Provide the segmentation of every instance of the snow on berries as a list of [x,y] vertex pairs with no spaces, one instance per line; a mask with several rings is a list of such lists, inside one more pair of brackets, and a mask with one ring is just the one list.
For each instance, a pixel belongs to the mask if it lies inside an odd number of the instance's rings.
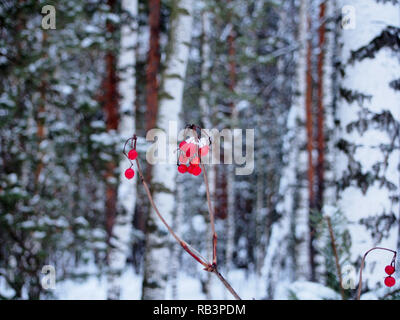
[[194,137],[191,137],[179,143],[178,171],[183,174],[187,172],[192,175],[197,176],[201,174],[202,170],[200,166],[201,162],[201,158],[207,155],[209,151],[209,147],[207,139],[203,138],[199,139],[195,139]]
[[209,146],[207,145],[204,146],[199,149],[200,156],[206,156],[208,154],[209,150]]

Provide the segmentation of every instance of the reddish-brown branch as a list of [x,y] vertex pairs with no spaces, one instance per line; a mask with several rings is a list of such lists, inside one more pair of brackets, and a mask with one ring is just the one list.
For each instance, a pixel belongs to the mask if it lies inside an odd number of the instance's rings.
[[[315,229],[311,220],[311,216],[312,212],[315,208],[314,181],[313,147],[313,113],[312,106],[313,90],[312,67],[312,42],[310,38],[307,42],[306,68],[306,88],[305,101],[306,121],[307,143],[308,167],[307,172],[309,209],[309,226],[310,234],[308,242],[309,252],[310,270],[311,272],[310,277],[313,282],[315,279],[315,249],[313,244],[315,236]],[[311,18],[308,16],[308,28],[311,32]]]
[[229,283],[218,271],[216,267],[213,269],[213,273],[215,273],[219,279],[233,296],[238,300],[241,300],[240,296],[239,296]]
[[[116,69],[117,59],[113,50],[109,49],[105,56],[106,75],[103,83],[104,93],[102,99],[104,111],[106,119],[106,125],[107,131],[117,130],[119,123],[118,100],[118,82]],[[107,240],[108,244],[112,235],[112,230],[114,226],[117,212],[117,187],[111,183],[107,182],[106,191],[106,222]],[[114,161],[107,162],[105,177],[106,181],[115,176],[115,171],[116,165]],[[111,20],[107,20],[106,25],[106,29],[108,33],[112,34],[115,32],[116,28],[115,24]],[[115,12],[115,7],[116,3],[115,0],[108,0],[107,2],[111,10]]]
[[323,89],[324,83],[323,78],[324,74],[323,65],[324,65],[325,27],[325,20],[326,3],[324,2],[320,4],[320,11],[319,18],[321,24],[319,28],[319,50],[317,68],[318,77],[317,92],[317,149],[318,153],[316,171],[317,182],[316,203],[317,209],[321,211],[323,204],[323,199],[325,183],[324,178],[324,152],[325,154],[324,119]]
[[331,239],[331,243],[334,255],[337,272],[339,281],[340,293],[343,300],[345,300],[345,296],[343,287],[342,286],[342,274],[340,265],[339,260],[336,243],[334,235],[333,230],[331,223],[330,217],[326,217],[327,222],[328,226],[329,234]]
[[364,255],[361,262],[360,271],[359,282],[357,296],[357,300],[360,300],[362,285],[362,273],[364,266],[366,257],[368,254],[369,253],[374,250],[383,250],[388,251],[393,253],[394,255],[392,259],[392,262],[393,264],[396,258],[397,252],[393,250],[387,248],[379,247],[375,247],[370,249],[364,254]]
[[203,163],[201,163],[201,167],[203,171],[203,175],[206,188],[206,192],[207,200],[209,215],[211,229],[212,235],[213,252],[213,256],[212,261],[213,261],[213,265],[217,266],[217,235],[215,229],[215,218],[213,208],[210,197],[209,185],[206,171],[205,167]]
[[150,31],[149,48],[146,73],[146,102],[147,106],[146,119],[146,127],[147,131],[155,127],[158,109],[158,90],[159,86],[157,78],[160,66],[160,17],[161,4],[159,0],[149,0],[149,21]]

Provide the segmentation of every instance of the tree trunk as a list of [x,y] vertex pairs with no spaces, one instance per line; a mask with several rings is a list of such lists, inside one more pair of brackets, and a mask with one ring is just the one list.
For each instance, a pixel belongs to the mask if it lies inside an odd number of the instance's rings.
[[159,86],[157,78],[160,66],[160,13],[161,5],[160,0],[149,0],[149,17],[150,37],[146,76],[146,100],[147,104],[146,121],[146,130],[148,131],[156,126],[158,105],[158,92]]
[[[235,232],[235,176],[234,163],[231,163],[227,169],[227,217],[226,232],[227,236],[226,249],[226,273],[227,277],[233,261],[234,242]],[[228,57],[229,79],[229,90],[231,93],[230,111],[231,109],[230,124],[232,132],[232,139],[233,137],[233,129],[238,125],[238,116],[235,104],[235,91],[237,79],[236,62],[236,57],[235,38],[236,36],[233,23],[232,13],[231,12],[230,22],[231,26],[227,41],[228,41]],[[234,151],[233,138],[232,141],[228,141],[230,148],[230,152],[232,152],[232,160]]]
[[[170,123],[177,125],[182,108],[183,89],[191,39],[192,23],[192,14],[193,0],[174,0],[169,39],[170,46],[166,59],[166,69],[162,76],[162,97],[158,112],[157,127],[168,132]],[[170,237],[155,212],[151,210],[147,223],[146,246],[143,287],[143,299],[165,299],[165,290],[169,272],[169,247]],[[170,223],[175,209],[176,173],[178,168],[171,164],[155,164],[152,181],[154,202],[162,211],[166,220]],[[177,144],[177,137],[169,136],[167,150],[171,147],[176,150]]]
[[[339,140],[337,144],[339,156],[336,164],[338,195],[338,205],[349,221],[348,227],[352,245],[351,250],[351,259],[353,263],[359,262],[363,254],[372,247],[377,246],[396,249],[398,233],[397,218],[399,203],[396,199],[399,193],[398,150],[393,146],[397,142],[396,129],[400,115],[400,93],[391,88],[389,82],[399,78],[400,66],[398,58],[388,42],[390,34],[384,32],[390,26],[400,26],[399,5],[374,1],[352,0],[339,2],[340,7],[346,5],[356,13],[355,29],[346,28],[341,31],[341,66],[343,71],[340,90],[341,98],[338,105],[338,130]],[[369,261],[363,273],[364,287],[374,288],[377,283],[382,283],[382,271],[385,265],[384,257],[378,255],[369,257]]]
[[[315,233],[316,231],[312,221],[312,216],[315,210],[315,199],[314,182],[315,174],[313,157],[314,143],[314,133],[313,94],[312,46],[312,37],[310,36],[307,42],[306,71],[306,94],[305,98],[306,118],[307,144],[307,153],[308,161],[307,174],[308,196],[308,204],[309,214],[308,220],[309,236],[308,241],[310,272],[309,278],[311,281],[315,281],[315,249],[313,243],[315,239]],[[308,34],[312,34],[312,19],[310,15],[308,15]]]
[[284,167],[282,171],[282,178],[280,182],[279,192],[283,197],[277,205],[277,211],[282,217],[273,224],[271,231],[262,272],[267,278],[266,290],[268,298],[274,298],[278,285],[284,284],[279,281],[282,276],[290,282],[296,279],[305,280],[309,278],[308,237],[309,232],[308,225],[308,195],[307,182],[303,175],[307,168],[307,152],[303,148],[307,141],[305,102],[306,93],[307,47],[307,20],[308,0],[301,0],[298,15],[298,25],[296,37],[299,48],[294,54],[297,62],[296,73],[296,87],[297,95],[289,111],[286,125],[287,133],[283,140]]
[[319,212],[321,212],[323,206],[324,200],[325,178],[324,179],[325,146],[324,123],[324,75],[325,31],[325,17],[326,5],[324,1],[320,6],[319,20],[320,26],[318,31],[319,35],[319,49],[317,69],[318,76],[317,91],[317,146],[318,156],[316,168],[317,187],[316,198],[316,207]]
[[[121,290],[122,284],[121,275],[125,268],[127,258],[130,252],[131,246],[131,242],[132,222],[136,199],[136,179],[128,180],[124,177],[124,170],[129,167],[129,161],[123,156],[119,164],[120,174],[120,183],[118,187],[118,212],[112,234],[113,235],[109,261],[110,273],[108,281],[108,299],[119,299],[121,295]],[[135,47],[137,42],[137,23],[138,5],[137,0],[122,0],[122,7],[129,15],[132,22],[122,26],[121,35],[119,66],[120,71],[119,75],[120,111],[121,115],[119,129],[119,134],[122,141],[129,139],[135,131],[135,95],[136,77],[135,73],[136,53]]]
[[[105,59],[106,71],[106,77],[104,83],[104,98],[103,96],[104,109],[106,120],[106,128],[108,132],[117,131],[119,119],[118,110],[118,93],[117,89],[116,60],[115,54],[111,50],[106,53]],[[112,235],[112,229],[115,221],[117,197],[117,189],[114,183],[110,182],[115,175],[116,164],[111,160],[107,165],[105,178],[107,182],[106,191],[106,222],[107,240],[108,244]],[[112,33],[115,31],[115,27],[112,21],[107,20],[106,26],[107,32]],[[108,0],[108,4],[113,11],[115,0]]]

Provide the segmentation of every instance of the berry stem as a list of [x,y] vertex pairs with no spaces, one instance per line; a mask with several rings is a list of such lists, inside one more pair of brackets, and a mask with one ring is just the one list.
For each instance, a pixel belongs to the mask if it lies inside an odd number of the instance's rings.
[[[212,262],[213,260],[213,265],[217,266],[217,235],[215,229],[215,217],[212,204],[210,195],[209,186],[206,169],[204,164],[200,161],[200,165],[203,171],[204,182],[205,184],[206,190],[206,194],[208,207],[210,223],[212,235],[213,255]],[[196,140],[198,141],[199,139],[196,129],[192,129]]]
[[[229,283],[219,272],[217,268],[216,259],[217,236],[215,231],[214,220],[214,214],[212,209],[210,197],[209,192],[209,188],[205,170],[204,165],[200,163],[203,169],[204,179],[206,186],[207,199],[210,216],[210,220],[212,221],[211,226],[213,233],[213,263],[207,262],[199,253],[176,234],[166,221],[156,206],[152,197],[151,192],[145,179],[141,169],[139,161],[139,156],[135,159],[137,166],[137,171],[144,187],[148,198],[151,205],[162,222],[166,227],[169,232],[184,250],[189,254],[199,263],[203,266],[206,271],[210,272],[215,273],[218,278],[224,285],[227,289],[233,296],[236,300],[241,300],[240,296],[238,295]],[[128,142],[131,141],[131,146],[133,143],[133,147],[136,151],[136,145],[137,137],[135,134],[133,137],[127,140],[125,144],[123,153],[127,156],[125,149]]]
[[207,267],[208,263],[201,258],[195,253],[191,250],[189,245],[176,234],[166,221],[160,212],[155,204],[153,199],[149,188],[144,178],[140,165],[138,158],[136,158],[137,170],[142,182],[151,205],[162,222],[166,227],[171,234],[180,245],[186,251],[197,261],[205,267]]
[[212,233],[213,251],[213,264],[217,266],[217,235],[215,229],[215,218],[213,209],[210,197],[209,185],[206,171],[205,167],[203,163],[200,163],[201,167],[203,171],[203,175],[206,188],[206,192],[208,208],[209,213],[210,223]]
[[387,248],[379,247],[376,247],[369,249],[364,255],[361,262],[360,271],[359,283],[357,295],[357,300],[360,300],[362,285],[362,273],[364,266],[366,257],[368,254],[369,253],[374,250],[385,250],[393,253],[394,255],[392,259],[392,263],[394,263],[397,253],[396,251]]

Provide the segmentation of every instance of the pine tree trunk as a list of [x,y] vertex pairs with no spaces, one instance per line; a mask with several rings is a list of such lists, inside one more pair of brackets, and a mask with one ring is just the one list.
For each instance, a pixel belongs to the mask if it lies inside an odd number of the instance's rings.
[[[400,106],[400,93],[391,88],[389,82],[399,78],[400,66],[398,58],[389,45],[379,48],[381,44],[389,40],[387,35],[378,41],[378,48],[374,47],[372,40],[380,36],[387,26],[400,26],[399,7],[391,2],[382,2],[358,0],[339,1],[340,6],[348,5],[353,7],[356,14],[355,29],[344,28],[341,32],[341,66],[343,70],[338,108],[338,158],[336,165],[339,207],[350,222],[348,226],[351,239],[351,262],[356,263],[369,248],[376,246],[397,249],[399,203],[395,200],[399,193],[398,151],[394,150],[395,130],[389,123],[398,122]],[[363,287],[375,288],[378,283],[382,283],[382,274],[379,270],[383,270],[385,258],[381,255],[370,256],[363,274]],[[366,45],[370,45],[365,56],[358,51],[363,48],[365,54]]]
[[[226,251],[226,273],[227,277],[232,264],[234,247],[235,225],[235,201],[236,197],[235,192],[235,176],[234,163],[229,165],[227,172],[227,217],[226,232],[227,236]],[[228,43],[228,57],[229,79],[229,90],[231,93],[230,111],[231,110],[230,122],[232,133],[232,139],[233,137],[233,129],[237,126],[238,120],[237,110],[235,104],[235,99],[234,97],[237,79],[236,62],[235,32],[232,19],[231,17],[231,29],[227,39]],[[232,141],[228,141],[232,154],[232,159],[234,150],[233,139]]]
[[325,178],[324,179],[325,146],[324,121],[324,76],[325,42],[325,25],[324,18],[325,20],[326,3],[322,2],[320,6],[319,20],[320,26],[318,31],[319,35],[319,49],[317,71],[318,75],[317,92],[317,148],[318,156],[316,168],[317,187],[316,198],[316,209],[321,212],[323,206],[324,200]]
[[[308,243],[310,271],[309,279],[315,282],[315,249],[313,244],[315,237],[315,229],[311,217],[315,209],[315,194],[314,187],[315,174],[313,157],[314,143],[314,128],[313,99],[312,52],[312,37],[309,37],[307,44],[306,67],[306,94],[305,98],[306,118],[307,144],[307,156],[308,160],[307,175],[308,197],[308,224],[309,232]],[[307,18],[308,22],[308,34],[312,34],[312,19],[309,14]]]
[[[40,179],[41,172],[44,166],[43,159],[44,154],[40,149],[40,145],[43,140],[44,142],[45,136],[45,122],[46,100],[46,91],[47,85],[46,81],[42,80],[39,90],[40,94],[40,104],[38,109],[37,118],[37,127],[38,149],[38,163],[35,171],[35,175],[34,180],[36,192],[38,192],[38,186]],[[47,33],[43,31],[42,34],[42,46],[45,47],[47,42]],[[44,54],[44,59],[47,59],[47,53]],[[45,79],[46,74],[42,75],[42,79]]]
[[147,105],[146,120],[146,131],[150,130],[156,126],[158,105],[158,92],[159,86],[157,78],[160,66],[160,15],[161,5],[160,0],[149,0],[149,16],[150,38],[147,66],[146,75],[146,101]]
[[[162,76],[162,98],[159,106],[157,122],[157,127],[168,132],[170,122],[177,126],[179,122],[179,117],[182,107],[183,89],[192,31],[192,12],[193,0],[174,0],[169,42],[170,46],[166,59],[166,69]],[[146,246],[143,287],[143,299],[165,299],[165,290],[169,272],[169,244],[171,239],[155,212],[151,210],[147,223]],[[153,177],[152,182],[154,203],[161,209],[166,220],[170,223],[175,209],[176,173],[176,166],[169,164],[156,164],[153,169]],[[167,148],[171,147],[177,149],[177,137],[169,136]]]
[[[119,122],[118,107],[117,77],[116,72],[116,58],[114,53],[110,49],[106,54],[105,58],[106,72],[106,77],[104,83],[104,98],[103,96],[104,109],[106,120],[106,127],[108,132],[117,131]],[[106,220],[107,242],[109,243],[111,239],[113,226],[115,221],[116,213],[117,193],[117,189],[115,185],[112,181],[112,179],[115,175],[116,164],[112,161],[107,163],[105,178],[107,182],[106,191],[106,201],[105,205],[106,209]],[[112,33],[116,30],[113,21],[107,20],[106,26],[107,32]],[[114,0],[108,0],[108,4],[112,10],[114,10],[115,2]]]
[[[125,268],[127,257],[129,256],[131,248],[131,241],[132,223],[136,199],[136,179],[128,180],[124,177],[124,170],[129,167],[129,162],[124,156],[120,162],[119,166],[120,172],[120,183],[118,187],[118,200],[119,208],[115,223],[112,232],[112,248],[110,252],[109,260],[110,274],[108,280],[108,299],[119,299],[121,295],[122,280],[121,275]],[[121,47],[119,61],[119,69],[121,70],[119,74],[120,112],[120,117],[119,134],[122,141],[129,139],[135,131],[135,97],[136,77],[135,73],[137,32],[137,23],[138,5],[137,0],[122,0],[122,7],[130,15],[131,23],[122,26],[121,33]]]

